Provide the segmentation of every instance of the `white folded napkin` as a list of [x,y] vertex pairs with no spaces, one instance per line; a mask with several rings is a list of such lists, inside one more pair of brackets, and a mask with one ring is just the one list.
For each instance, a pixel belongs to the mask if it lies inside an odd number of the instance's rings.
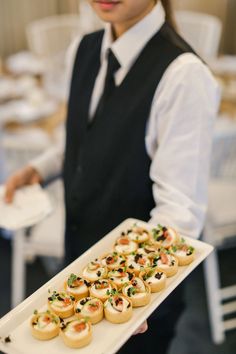
[[6,204],[4,200],[5,187],[4,185],[0,186],[0,227],[10,230],[14,230],[19,229],[25,227],[31,226],[42,220],[52,212],[52,204],[47,192],[43,190],[41,186],[36,184],[37,185],[27,186],[22,188],[16,191],[13,202],[10,204]]

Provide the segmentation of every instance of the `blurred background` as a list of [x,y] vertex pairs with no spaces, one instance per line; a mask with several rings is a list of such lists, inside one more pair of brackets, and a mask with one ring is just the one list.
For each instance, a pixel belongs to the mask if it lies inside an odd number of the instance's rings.
[[[170,354],[209,354],[214,353],[234,354],[236,350],[236,251],[235,247],[236,223],[236,24],[236,0],[174,0],[177,28],[182,35],[203,58],[212,70],[222,89],[222,99],[215,127],[210,181],[209,186],[209,209],[203,235],[204,240],[215,245],[215,253],[186,280],[186,309],[180,321],[175,339],[170,350]],[[12,173],[43,152],[63,141],[68,91],[69,87],[71,58],[68,54],[68,48],[84,34],[104,26],[93,14],[84,0],[0,0],[0,184]],[[63,255],[64,211],[62,186],[59,179],[45,187],[53,200],[54,210],[49,217],[39,222],[32,228],[20,229],[14,232],[0,228],[0,279],[1,289],[0,318],[54,275],[59,270]]]

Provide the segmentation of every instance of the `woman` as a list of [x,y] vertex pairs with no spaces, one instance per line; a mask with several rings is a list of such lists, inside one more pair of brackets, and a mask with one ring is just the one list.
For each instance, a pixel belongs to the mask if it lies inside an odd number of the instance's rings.
[[[206,207],[206,193],[213,120],[218,106],[218,92],[217,87],[208,69],[194,53],[190,46],[179,37],[173,28],[170,1],[138,0],[89,0],[90,4],[101,19],[108,23],[105,30],[94,33],[84,37],[79,45],[73,70],[67,122],[67,136],[63,174],[65,189],[66,217],[66,258],[69,263],[123,220],[131,216],[153,222],[172,225],[183,235],[198,237],[202,228]],[[182,308],[181,288],[179,289],[149,318],[149,330],[141,336],[135,336],[121,349],[120,353],[131,353],[135,351],[149,353],[154,350],[159,353],[166,353]],[[43,159],[37,160],[7,181],[6,201],[10,201],[15,188],[28,183],[41,182],[59,167],[62,158],[55,158],[55,152],[49,152]]]

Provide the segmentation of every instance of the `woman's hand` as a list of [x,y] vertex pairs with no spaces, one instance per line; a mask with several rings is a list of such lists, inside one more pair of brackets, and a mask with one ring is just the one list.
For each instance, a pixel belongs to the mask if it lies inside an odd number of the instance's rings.
[[132,334],[134,335],[141,334],[147,331],[148,329],[148,324],[146,320],[145,322],[143,322],[141,326]]
[[13,201],[15,190],[26,185],[30,185],[38,183],[42,183],[42,178],[38,171],[34,169],[34,168],[30,166],[27,166],[17,172],[10,177],[8,179],[5,184],[5,189],[6,187],[5,194],[5,201],[6,203],[10,203]]

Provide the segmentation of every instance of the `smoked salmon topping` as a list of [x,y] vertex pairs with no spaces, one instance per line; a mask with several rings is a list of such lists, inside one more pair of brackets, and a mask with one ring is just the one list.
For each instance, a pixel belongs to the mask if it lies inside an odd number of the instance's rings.
[[144,258],[139,258],[138,263],[138,264],[143,265],[145,265],[146,262]]
[[118,243],[121,245],[128,245],[129,243],[129,239],[125,238],[120,238],[122,239],[119,239]]
[[83,331],[86,327],[86,324],[83,322],[81,322],[74,325],[74,330],[79,333]]
[[114,263],[115,261],[114,257],[110,256],[106,258],[106,263],[109,265]]
[[63,298],[64,306],[67,306],[71,304],[71,302],[70,298],[64,298],[64,300]]
[[186,245],[184,245],[181,247],[182,251],[187,252],[188,250],[188,246]]
[[48,324],[49,323],[51,322],[51,318],[48,316],[44,316],[43,321]]
[[99,303],[97,302],[91,302],[93,303],[89,303],[88,307],[89,311],[94,312],[98,310],[99,308]]
[[168,264],[168,257],[165,253],[161,253],[160,255],[161,259],[161,262],[164,264]]

